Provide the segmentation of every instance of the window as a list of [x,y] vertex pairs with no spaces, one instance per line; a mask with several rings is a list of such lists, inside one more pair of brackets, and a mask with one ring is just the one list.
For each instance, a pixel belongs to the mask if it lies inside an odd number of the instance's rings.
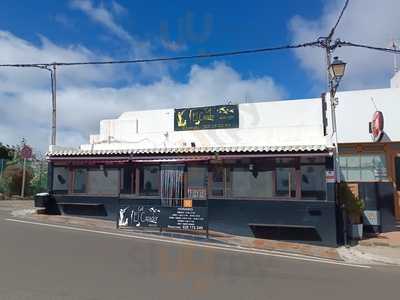
[[106,168],[102,169],[90,169],[88,173],[88,194],[105,195],[117,195],[119,191],[119,171],[116,169],[109,169]]
[[365,154],[343,155],[339,157],[340,161],[340,165],[341,177],[343,181],[364,181],[366,182],[383,181],[387,180],[387,171],[385,153],[378,153],[374,154],[370,154]]
[[143,166],[140,171],[140,193],[141,195],[150,196],[155,196],[160,194],[160,175],[159,166],[157,165],[155,166]]
[[54,167],[53,172],[53,191],[56,192],[68,192],[69,175],[69,171],[67,167]]
[[134,194],[135,192],[135,168],[132,166],[126,166],[121,169],[121,181],[120,190],[121,194]]
[[187,192],[188,198],[192,199],[196,199],[203,200],[207,199],[207,188],[208,174],[208,170],[206,166],[189,166],[188,169],[188,184],[187,188],[188,190]]
[[273,172],[264,170],[257,170],[255,165],[250,164],[248,167],[233,167],[230,172],[231,178],[231,195],[235,197],[271,197],[273,194]]
[[278,196],[284,196],[295,197],[296,190],[295,169],[293,168],[276,168],[276,184],[275,188],[277,197]]
[[212,171],[211,196],[215,196],[220,197],[224,196],[225,186],[225,179],[229,184],[229,178],[225,176],[226,170],[226,168],[222,166],[215,166]]
[[73,192],[76,193],[85,193],[87,188],[87,169],[83,168],[78,168],[74,170],[74,179]]
[[301,165],[300,171],[301,175],[301,198],[321,200],[326,199],[326,190],[325,169],[325,165]]

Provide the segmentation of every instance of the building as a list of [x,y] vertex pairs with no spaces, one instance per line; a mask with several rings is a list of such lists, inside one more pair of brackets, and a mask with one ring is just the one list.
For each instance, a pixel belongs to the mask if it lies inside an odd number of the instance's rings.
[[400,109],[400,72],[392,78],[390,88],[342,92],[338,93],[339,104],[337,108],[337,120],[340,162],[340,169],[342,180],[348,183],[352,189],[365,203],[364,222],[368,231],[388,231],[396,229],[396,224],[400,219],[400,127],[397,114]]
[[[188,199],[193,207],[206,207],[209,230],[227,233],[277,239],[302,241],[326,245],[342,244],[344,230],[342,213],[336,202],[332,135],[330,128],[329,107],[323,98],[238,104],[204,107],[125,112],[117,119],[101,121],[99,134],[90,136],[90,142],[77,149],[51,147],[49,153],[49,189],[54,196],[62,213],[80,214],[112,219],[128,224],[124,212],[130,206],[138,206],[142,213],[148,206],[152,214],[148,220],[154,220],[154,210],[185,206]],[[367,231],[386,231],[395,229],[400,216],[400,129],[397,122],[400,93],[399,74],[391,80],[392,87],[385,89],[338,92],[337,120],[341,179],[366,203],[364,221]],[[135,226],[143,226],[147,223],[136,221]],[[138,212],[131,210],[131,218]]]
[[322,99],[302,99],[304,100],[277,101],[206,107],[125,112],[118,119],[101,121],[99,134],[90,136],[90,143],[70,150],[54,147],[48,154],[50,165],[50,187],[63,213],[88,214],[114,219],[118,217],[119,207],[126,205],[155,205],[159,207],[171,207],[182,206],[184,200],[192,200],[194,207],[207,206],[208,223],[210,230],[235,234],[291,240],[300,240],[329,245],[337,245],[335,195],[332,180],[332,149],[324,125]]

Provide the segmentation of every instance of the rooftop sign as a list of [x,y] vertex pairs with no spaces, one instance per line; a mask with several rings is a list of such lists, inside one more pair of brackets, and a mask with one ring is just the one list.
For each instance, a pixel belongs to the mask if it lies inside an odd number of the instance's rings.
[[190,108],[175,109],[174,116],[174,130],[177,131],[193,130],[210,129],[216,129],[239,128],[239,114],[238,105],[219,105],[217,106],[213,106]]

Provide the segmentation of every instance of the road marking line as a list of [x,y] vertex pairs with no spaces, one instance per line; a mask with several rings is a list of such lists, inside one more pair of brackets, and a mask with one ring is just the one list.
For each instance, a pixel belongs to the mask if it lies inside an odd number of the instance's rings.
[[298,260],[304,261],[324,263],[328,264],[369,269],[372,267],[366,265],[354,264],[343,262],[322,258],[313,257],[299,254],[293,254],[270,250],[249,249],[238,246],[222,245],[224,246],[206,244],[202,242],[194,242],[184,241],[174,238],[161,238],[145,236],[130,234],[118,233],[96,230],[82,228],[69,226],[29,221],[16,219],[6,218],[6,221],[50,227],[71,230],[107,235],[134,239],[138,239],[173,244],[190,246],[234,252],[240,253],[253,254],[268,256]]

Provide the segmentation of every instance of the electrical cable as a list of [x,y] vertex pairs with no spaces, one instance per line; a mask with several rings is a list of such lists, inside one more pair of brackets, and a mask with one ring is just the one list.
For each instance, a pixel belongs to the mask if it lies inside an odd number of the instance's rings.
[[346,46],[356,47],[361,48],[365,48],[367,49],[381,51],[396,54],[400,54],[400,50],[398,49],[389,48],[373,46],[363,44],[359,44],[350,42],[342,41],[338,40],[340,41],[337,41],[337,47]]
[[319,42],[310,42],[301,44],[280,46],[275,47],[261,48],[240,50],[223,52],[214,52],[196,55],[179,56],[171,57],[164,57],[143,59],[127,60],[98,61],[78,62],[65,62],[43,63],[15,64],[0,64],[0,67],[32,67],[45,68],[51,66],[65,66],[88,65],[95,65],[118,64],[127,64],[144,63],[157,62],[174,61],[183,60],[200,59],[204,59],[216,57],[233,56],[247,54],[262,53],[272,51],[295,49],[300,48],[314,46],[318,46]]
[[328,36],[328,39],[331,39],[334,34],[335,31],[337,27],[340,22],[343,15],[348,6],[349,2],[349,0],[346,0],[346,1],[341,11],[335,24],[332,28]]

